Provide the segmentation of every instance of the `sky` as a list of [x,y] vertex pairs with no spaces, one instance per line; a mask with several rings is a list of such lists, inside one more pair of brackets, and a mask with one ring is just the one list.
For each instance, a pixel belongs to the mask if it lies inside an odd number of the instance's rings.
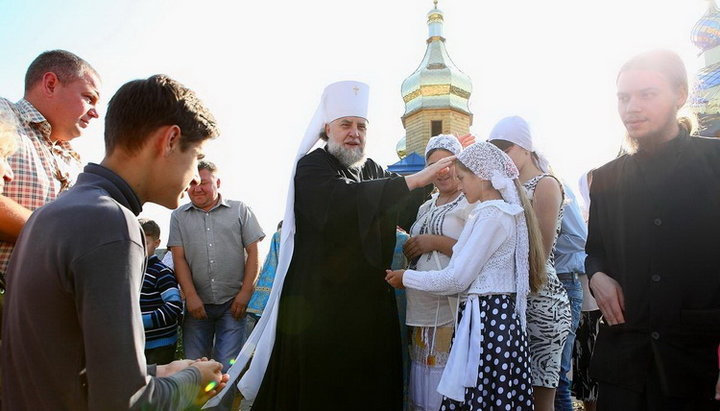
[[[223,134],[206,146],[207,159],[220,166],[222,195],[243,201],[253,209],[268,237],[260,246],[263,257],[278,220],[282,219],[292,160],[325,86],[334,81],[354,79],[371,85],[367,153],[380,164],[388,165],[398,161],[394,145],[405,135],[400,118],[405,110],[399,86],[416,69],[423,56],[428,35],[426,13],[433,7],[432,0],[308,0],[304,1],[156,0],[0,0],[0,96],[16,101],[22,97],[24,74],[30,62],[42,51],[59,48],[74,52],[94,66],[102,77],[100,116],[73,144],[85,161],[100,162],[103,155],[103,116],[110,97],[125,82],[163,72],[193,89],[214,113]],[[668,48],[677,51],[686,63],[691,80],[704,61],[691,41],[690,30],[707,8],[708,0],[615,0],[593,1],[563,0],[439,0],[438,7],[444,12],[446,45],[453,62],[474,81],[469,107],[475,116],[471,131],[482,141],[500,118],[518,114],[529,120],[537,147],[547,156],[558,175],[575,187],[581,174],[614,158],[625,133],[616,111],[615,80],[620,65],[633,55],[651,48]],[[148,203],[141,214],[161,224],[163,245],[167,238],[170,210]]]

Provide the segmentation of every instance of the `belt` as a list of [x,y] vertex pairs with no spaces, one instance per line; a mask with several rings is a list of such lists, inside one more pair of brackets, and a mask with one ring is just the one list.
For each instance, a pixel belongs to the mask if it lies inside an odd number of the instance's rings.
[[578,280],[578,273],[574,272],[569,272],[571,273],[557,273],[557,277],[562,281],[563,281],[574,280],[572,281]]

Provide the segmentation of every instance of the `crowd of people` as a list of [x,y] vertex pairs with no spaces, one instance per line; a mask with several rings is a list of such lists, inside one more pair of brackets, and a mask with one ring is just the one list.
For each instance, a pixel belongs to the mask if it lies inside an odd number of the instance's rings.
[[[38,55],[27,70],[24,97],[16,104],[0,97],[0,277],[3,281],[0,369],[3,410],[68,409],[234,409],[242,396],[256,410],[572,410],[574,397],[588,410],[720,410],[720,276],[714,260],[720,226],[720,140],[694,136],[691,120],[677,117],[689,94],[685,65],[675,53],[658,49],[634,56],[620,69],[617,79],[618,112],[628,134],[623,155],[580,177],[580,201],[537,149],[529,122],[516,115],[499,120],[486,139],[441,134],[428,139],[423,170],[405,177],[389,172],[365,155],[369,86],[348,80],[327,85],[297,151],[288,188],[285,213],[272,238],[269,255],[260,268],[257,244],[266,237],[249,205],[223,197],[219,167],[204,158],[204,145],[220,133],[214,118],[194,92],[164,74],[127,82],[111,97],[105,117],[105,156],[100,163],[83,164],[71,144],[97,115],[102,77],[85,61],[69,51],[53,50]],[[173,209],[166,255],[158,255],[160,228],[155,221],[137,218],[147,201]],[[191,201],[180,205],[185,191]]]

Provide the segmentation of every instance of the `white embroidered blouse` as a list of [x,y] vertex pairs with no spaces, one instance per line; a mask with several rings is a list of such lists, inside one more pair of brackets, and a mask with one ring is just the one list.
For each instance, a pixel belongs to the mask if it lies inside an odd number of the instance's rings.
[[446,295],[461,294],[465,296],[472,294],[480,295],[516,293],[515,252],[517,240],[515,218],[524,212],[522,207],[509,204],[502,200],[493,200],[478,203],[471,213],[459,238],[453,249],[453,254],[448,265],[443,270],[427,271],[406,270],[403,277],[404,287],[427,291],[435,294]]
[[[437,193],[418,209],[418,216],[410,231],[411,236],[426,234],[446,236],[457,240],[462,232],[469,214],[475,209],[475,204],[469,204],[462,193],[456,199],[446,204],[437,207],[436,203],[438,195]],[[454,317],[447,297],[441,296],[410,288],[406,290],[407,307],[406,316],[406,324],[412,326],[440,326],[452,323]],[[438,270],[447,267],[451,257],[439,252],[430,252],[421,255],[417,260],[415,270],[419,271]],[[452,309],[456,308],[453,303]]]

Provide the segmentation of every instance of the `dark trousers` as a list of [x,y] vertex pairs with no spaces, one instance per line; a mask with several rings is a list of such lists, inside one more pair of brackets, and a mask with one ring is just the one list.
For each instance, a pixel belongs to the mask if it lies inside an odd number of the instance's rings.
[[145,352],[146,360],[147,364],[166,365],[173,361],[176,348],[174,343],[173,345],[155,348],[153,349],[146,349]]
[[637,411],[720,411],[720,402],[710,398],[680,397],[668,397],[663,392],[658,374],[653,365],[643,391],[634,390],[603,382],[599,382],[599,389],[597,407],[597,411],[615,411],[620,410]]

